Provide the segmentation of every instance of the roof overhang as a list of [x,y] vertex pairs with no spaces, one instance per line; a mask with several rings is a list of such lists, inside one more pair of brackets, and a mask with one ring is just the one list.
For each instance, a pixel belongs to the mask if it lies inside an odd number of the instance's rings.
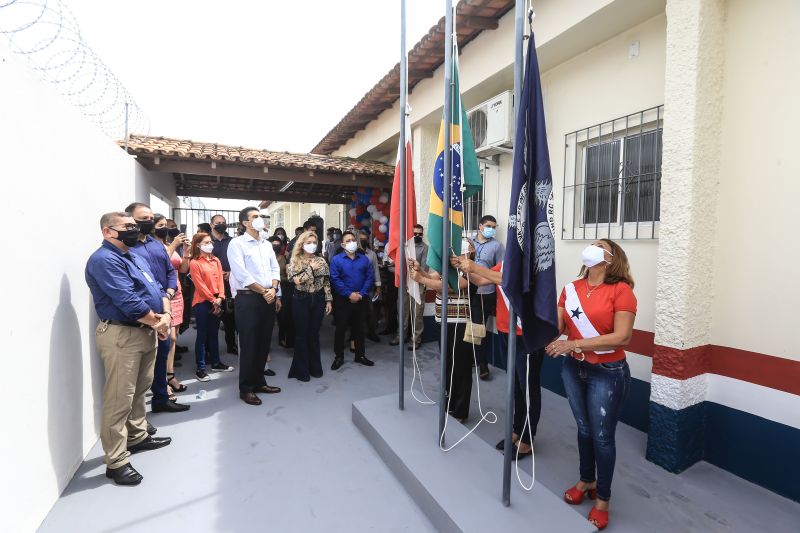
[[176,195],[238,199],[341,204],[348,203],[353,192],[359,187],[390,188],[395,168],[384,163],[348,158],[250,149],[217,144],[139,135],[131,135],[127,142],[118,142],[148,170],[174,174]]

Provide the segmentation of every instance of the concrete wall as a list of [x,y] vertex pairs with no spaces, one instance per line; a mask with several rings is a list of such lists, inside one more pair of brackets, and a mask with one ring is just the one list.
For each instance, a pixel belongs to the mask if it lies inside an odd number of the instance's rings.
[[714,256],[713,318],[710,333],[712,343],[800,361],[800,351],[789,338],[797,322],[795,308],[800,296],[800,285],[793,282],[800,264],[800,248],[793,244],[797,237],[797,200],[800,196],[800,159],[793,155],[799,138],[796,129],[800,112],[797,89],[800,84],[800,3],[790,0],[769,0],[763,4],[740,0],[729,0],[727,7],[727,17],[724,81],[720,89],[723,116],[721,128],[721,163],[716,198],[717,235]]
[[104,371],[93,341],[96,316],[83,276],[86,259],[101,242],[99,219],[103,212],[121,209],[134,199],[147,201],[153,177],[138,167],[137,163],[45,84],[39,81],[23,61],[1,48],[0,53],[0,151],[2,190],[0,210],[16,236],[5,252],[2,270],[6,303],[0,311],[0,341],[5,362],[16,365],[0,391],[0,399],[5,407],[3,438],[1,444],[0,531],[34,531],[97,439]]

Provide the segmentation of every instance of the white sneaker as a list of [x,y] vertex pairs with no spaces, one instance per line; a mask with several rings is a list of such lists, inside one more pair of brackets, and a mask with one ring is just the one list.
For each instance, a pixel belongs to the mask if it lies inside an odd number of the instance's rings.
[[226,365],[223,363],[218,363],[211,366],[211,370],[215,371],[226,372],[232,372],[234,369],[234,367]]
[[198,381],[203,382],[207,382],[211,380],[210,376],[207,374],[205,370],[197,370],[196,374]]

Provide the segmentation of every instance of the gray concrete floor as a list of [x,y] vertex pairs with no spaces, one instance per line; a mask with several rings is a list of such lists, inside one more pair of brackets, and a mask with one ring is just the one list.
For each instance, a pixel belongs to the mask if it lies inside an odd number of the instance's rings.
[[[368,354],[377,364],[368,369],[349,360],[337,373],[328,370],[333,350],[323,349],[324,377],[305,384],[286,378],[292,353],[274,343],[272,368],[279,374],[269,382],[284,389],[279,395],[262,395],[265,404],[256,408],[239,401],[236,386],[238,372],[213,374],[211,383],[197,383],[193,379],[193,352],[185,354],[178,372],[190,389],[180,399],[193,405],[188,413],[148,415],[161,436],[173,436],[172,446],[134,456],[132,462],[145,478],[140,487],[116,487],[105,478],[99,443],[94,447],[44,522],[40,531],[71,532],[151,531],[155,528],[198,532],[279,531],[433,531],[432,526],[351,421],[351,402],[397,391],[397,350],[388,346],[386,336],[380,345],[368,341]],[[702,462],[677,477],[644,460],[646,434],[624,425],[618,431],[618,459],[613,488],[611,530],[628,532],[721,531],[798,532],[800,505]],[[536,480],[558,495],[577,480],[577,457],[574,422],[565,399],[544,390],[542,418],[536,444]],[[497,370],[490,381],[480,383],[484,408],[496,411],[500,421],[495,425],[481,424],[475,434],[493,445],[502,437],[505,373]],[[418,353],[429,395],[436,399],[438,367],[436,343],[426,343]],[[332,347],[332,329],[327,318],[322,334],[322,347]],[[188,330],[179,341],[192,347],[194,330]],[[469,425],[478,419],[475,390]],[[406,386],[411,384],[411,356],[406,363]],[[237,367],[237,357],[225,356],[223,360]],[[195,398],[200,388],[208,391],[204,400]],[[529,471],[532,462],[528,458],[519,465]],[[587,513],[591,507],[586,502],[579,511]]]

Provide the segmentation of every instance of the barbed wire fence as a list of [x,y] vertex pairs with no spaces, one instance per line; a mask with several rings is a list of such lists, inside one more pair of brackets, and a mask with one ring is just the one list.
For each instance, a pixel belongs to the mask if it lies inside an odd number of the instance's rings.
[[58,92],[75,106],[113,140],[127,140],[129,132],[149,134],[150,128],[149,118],[116,76],[83,39],[77,20],[63,0],[0,0],[0,35],[7,37],[10,52],[25,56],[31,68],[43,79],[55,86]]

